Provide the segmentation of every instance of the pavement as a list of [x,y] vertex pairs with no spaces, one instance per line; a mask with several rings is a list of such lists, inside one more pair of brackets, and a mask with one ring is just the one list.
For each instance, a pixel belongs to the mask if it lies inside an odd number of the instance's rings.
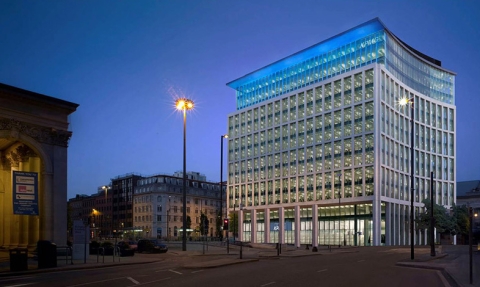
[[[169,252],[161,254],[136,254],[128,257],[88,255],[86,259],[77,259],[73,260],[65,255],[57,257],[57,267],[38,269],[38,262],[33,254],[29,253],[27,262],[28,270],[20,271],[11,271],[9,250],[0,249],[0,277],[17,276],[39,273],[99,268],[123,265],[141,264],[168,261],[180,267],[194,269],[216,268],[227,265],[238,264],[268,259],[275,259],[285,257],[314,256],[321,255],[332,255],[351,252],[357,252],[361,248],[371,248],[373,247],[325,246],[319,246],[317,251],[313,252],[311,247],[306,249],[304,244],[300,249],[290,245],[283,245],[279,255],[275,244],[249,244],[243,247],[235,245],[230,245],[228,254],[227,247],[217,242],[208,242],[207,246],[200,243],[188,243],[186,251],[181,251],[181,242],[168,242]],[[415,246],[415,260],[410,260],[410,247],[389,248],[387,252],[395,252],[404,253],[406,258],[395,265],[402,267],[431,269],[440,271],[444,277],[444,286],[480,286],[480,253],[475,245],[473,255],[473,280],[474,284],[470,284],[469,253],[468,246],[445,245],[436,250],[436,256],[432,257],[428,246]]]

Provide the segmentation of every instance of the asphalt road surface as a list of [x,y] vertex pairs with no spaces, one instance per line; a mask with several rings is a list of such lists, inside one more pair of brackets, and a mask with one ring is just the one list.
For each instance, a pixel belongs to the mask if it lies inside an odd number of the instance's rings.
[[87,270],[77,270],[38,274],[21,277],[0,278],[0,286],[8,286],[12,287],[29,286],[35,287],[44,286],[54,287],[107,286],[123,287],[130,286],[226,286],[230,287],[241,286],[277,287],[282,286],[367,286],[371,287],[380,286],[420,286],[424,287],[433,286],[447,286],[445,280],[439,271],[422,269],[399,267],[394,265],[398,261],[409,257],[409,249],[383,248],[358,248],[349,253],[321,255],[275,259],[267,259],[253,262],[207,269],[184,269],[174,259],[156,263],[110,267]]

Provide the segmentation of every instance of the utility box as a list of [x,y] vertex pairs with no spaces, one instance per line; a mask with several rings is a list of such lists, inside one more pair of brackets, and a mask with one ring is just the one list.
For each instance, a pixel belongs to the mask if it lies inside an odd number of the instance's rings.
[[15,248],[9,250],[10,260],[10,271],[14,272],[17,271],[27,271],[28,269],[28,249],[24,248]]
[[57,267],[57,249],[56,244],[49,241],[43,240],[39,240],[37,243],[38,269],[45,268],[50,268]]

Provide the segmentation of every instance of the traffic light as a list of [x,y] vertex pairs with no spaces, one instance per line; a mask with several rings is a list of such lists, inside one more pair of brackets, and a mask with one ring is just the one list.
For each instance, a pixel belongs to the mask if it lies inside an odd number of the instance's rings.
[[224,224],[223,229],[226,230],[228,230],[229,226],[228,228],[229,223],[229,219],[225,218],[227,219],[224,219],[223,223],[224,221]]

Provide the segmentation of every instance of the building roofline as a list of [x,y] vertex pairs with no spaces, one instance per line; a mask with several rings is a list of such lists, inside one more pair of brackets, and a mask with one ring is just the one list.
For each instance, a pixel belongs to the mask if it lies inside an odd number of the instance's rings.
[[441,67],[441,61],[422,53],[408,45],[392,33],[383,23],[378,17],[375,18],[350,29],[304,49],[300,51],[274,62],[227,83],[226,85],[234,89],[236,89],[244,84],[274,73],[313,57],[332,50],[340,46],[351,42],[357,39],[381,30],[385,30],[390,35],[400,42],[400,44],[413,55],[422,61],[437,68],[453,74],[455,73]]
[[39,101],[55,105],[56,106],[61,106],[70,112],[69,114],[73,112],[78,108],[79,104],[74,103],[53,97],[38,93],[27,90],[12,86],[6,84],[0,83],[0,91],[4,91],[10,94],[14,94],[14,95],[22,97],[27,98],[34,101]]

